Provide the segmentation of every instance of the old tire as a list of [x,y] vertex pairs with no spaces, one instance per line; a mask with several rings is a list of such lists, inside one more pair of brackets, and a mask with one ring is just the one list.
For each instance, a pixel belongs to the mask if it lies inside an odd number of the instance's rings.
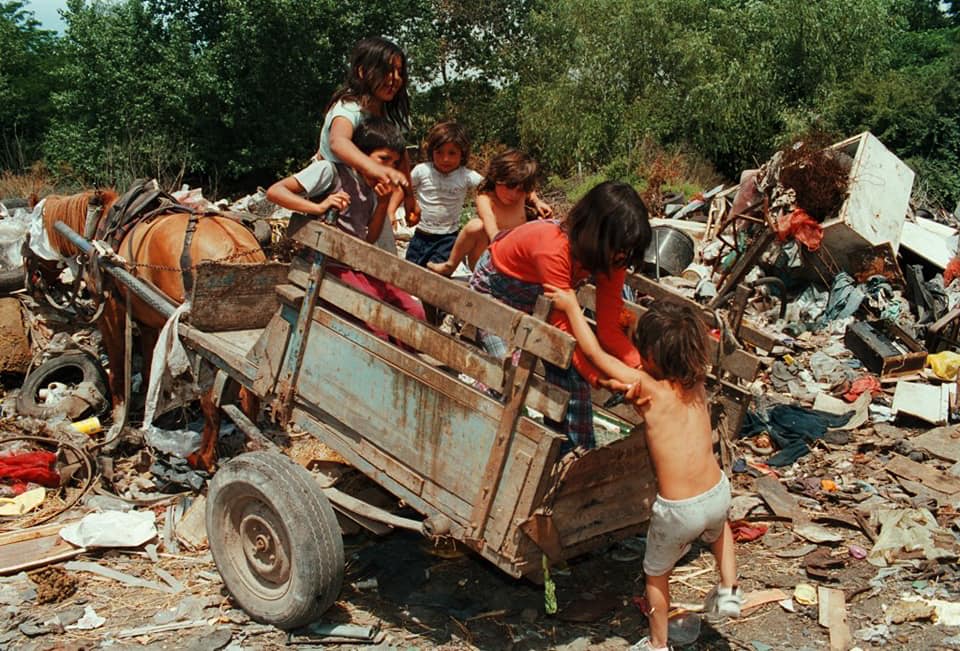
[[55,381],[74,386],[84,382],[92,383],[105,399],[105,405],[109,404],[109,392],[105,374],[97,359],[85,352],[68,352],[45,362],[29,373],[24,380],[16,400],[16,409],[20,415],[48,419],[60,413],[56,407],[46,407],[39,397],[39,391]]
[[4,269],[0,270],[0,295],[6,295],[24,288],[26,279],[24,267],[20,266],[12,269]]
[[336,516],[328,500],[310,474],[291,460],[277,453],[261,451],[243,454],[226,463],[215,475],[210,485],[205,514],[210,549],[226,588],[240,606],[256,621],[287,629],[303,626],[314,621],[333,604],[340,591],[344,569],[343,545]]

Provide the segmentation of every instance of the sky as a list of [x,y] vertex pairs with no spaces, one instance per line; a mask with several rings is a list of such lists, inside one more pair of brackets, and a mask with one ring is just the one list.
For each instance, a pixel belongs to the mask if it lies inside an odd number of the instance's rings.
[[65,26],[57,11],[66,8],[67,0],[26,0],[25,9],[31,11],[44,29],[56,31],[62,33]]

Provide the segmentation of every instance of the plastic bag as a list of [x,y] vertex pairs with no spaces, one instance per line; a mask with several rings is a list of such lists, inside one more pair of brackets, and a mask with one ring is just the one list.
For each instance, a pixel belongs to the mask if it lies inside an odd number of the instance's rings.
[[960,354],[950,351],[943,351],[938,353],[928,355],[926,359],[926,365],[930,367],[938,378],[945,380],[955,380],[960,369]]

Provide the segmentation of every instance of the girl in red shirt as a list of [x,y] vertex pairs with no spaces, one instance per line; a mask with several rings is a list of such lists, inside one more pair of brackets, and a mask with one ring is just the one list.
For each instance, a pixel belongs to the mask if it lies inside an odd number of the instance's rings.
[[[623,304],[622,293],[627,267],[641,265],[644,252],[651,238],[647,209],[634,189],[625,183],[605,182],[596,186],[575,205],[564,221],[550,220],[529,222],[499,234],[478,262],[470,283],[475,290],[494,296],[512,307],[531,313],[546,284],[562,289],[573,289],[592,278],[596,286],[597,339],[607,352],[632,367],[640,366],[640,355],[618,323]],[[545,364],[547,380],[571,392],[571,398],[564,423],[556,424],[574,446],[594,447],[590,387],[605,377],[577,346],[569,370]],[[509,353],[503,340],[488,333],[481,333],[481,342],[488,353],[502,357]],[[573,335],[569,321],[563,311],[553,310],[548,322]]]

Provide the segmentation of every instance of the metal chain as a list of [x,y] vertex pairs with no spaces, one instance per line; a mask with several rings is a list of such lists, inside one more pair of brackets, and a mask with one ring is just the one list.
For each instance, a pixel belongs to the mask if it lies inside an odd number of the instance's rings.
[[208,259],[204,260],[199,263],[186,268],[144,263],[135,263],[125,260],[123,265],[129,269],[136,268],[175,272],[194,271],[204,262],[227,262],[254,252],[263,251],[263,247],[253,247],[241,250],[227,256],[217,259],[212,260]]

